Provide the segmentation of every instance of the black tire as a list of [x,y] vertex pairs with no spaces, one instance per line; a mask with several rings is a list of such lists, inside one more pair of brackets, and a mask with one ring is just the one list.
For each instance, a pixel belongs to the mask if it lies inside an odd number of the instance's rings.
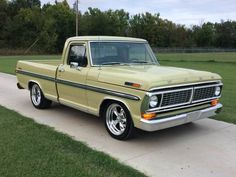
[[34,83],[33,83],[30,88],[30,98],[32,103],[35,108],[40,109],[45,109],[50,107],[52,103],[52,101],[45,98],[45,97],[41,89],[38,84]]
[[[135,128],[130,114],[127,108],[122,104],[118,102],[110,102],[109,104],[105,105],[102,115],[107,132],[114,138],[120,140],[126,140],[134,137],[135,133]],[[114,108],[115,110],[116,108],[118,116],[114,113]],[[115,122],[113,123],[112,124],[112,119]]]

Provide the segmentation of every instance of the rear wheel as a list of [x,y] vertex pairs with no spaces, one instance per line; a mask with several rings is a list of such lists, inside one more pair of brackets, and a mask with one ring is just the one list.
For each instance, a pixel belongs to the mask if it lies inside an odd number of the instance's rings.
[[123,140],[128,139],[133,137],[135,129],[133,123],[132,119],[128,110],[123,104],[117,102],[113,102],[111,103],[106,105],[105,111],[103,113],[105,124],[106,129],[110,135],[114,138],[119,140]]
[[39,109],[43,109],[48,108],[51,106],[52,101],[49,100],[45,98],[43,93],[38,84],[34,83],[30,88],[30,95],[31,101],[34,107]]

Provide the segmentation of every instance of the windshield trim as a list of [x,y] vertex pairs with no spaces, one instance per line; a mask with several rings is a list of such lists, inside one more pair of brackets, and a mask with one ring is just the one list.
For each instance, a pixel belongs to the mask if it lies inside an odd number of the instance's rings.
[[[94,42],[121,42],[134,43],[138,43],[147,44],[147,49],[150,53],[155,60],[156,58],[156,63],[155,61],[152,63],[131,63],[134,65],[141,65],[139,64],[145,65],[149,65],[155,63],[158,65],[159,65],[159,63],[152,50],[147,41],[143,42],[145,41],[136,41],[126,40],[128,41],[124,40],[101,40],[103,41],[95,40],[91,40],[93,41],[88,41],[89,51],[89,58],[91,67],[95,67],[108,66],[115,66],[113,65],[97,65],[93,64],[92,56],[91,43]],[[118,66],[127,66],[128,64],[127,62],[127,65],[115,65]]]

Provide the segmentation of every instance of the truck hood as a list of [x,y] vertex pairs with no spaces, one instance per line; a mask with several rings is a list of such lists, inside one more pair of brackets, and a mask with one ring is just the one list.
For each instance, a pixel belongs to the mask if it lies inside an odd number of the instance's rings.
[[214,80],[218,80],[222,78],[217,74],[209,72],[196,70],[179,68],[175,67],[170,67],[155,65],[132,65],[130,66],[111,66],[101,67],[100,73],[98,77],[98,81],[106,83],[129,87],[124,84],[126,82],[137,83],[141,85],[140,89],[146,91],[156,87],[173,85],[190,83],[195,82],[200,82]]

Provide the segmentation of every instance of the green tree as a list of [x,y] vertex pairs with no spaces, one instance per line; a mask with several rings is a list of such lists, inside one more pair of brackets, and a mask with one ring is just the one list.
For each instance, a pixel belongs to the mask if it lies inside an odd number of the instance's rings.
[[31,8],[35,7],[40,8],[41,4],[40,0],[13,0],[9,2],[8,13],[8,14],[11,18],[18,14],[19,10],[22,9],[27,8]]
[[80,34],[85,35],[108,35],[125,36],[128,30],[129,26],[128,22],[129,20],[129,14],[123,10],[115,10],[117,11],[110,10],[103,12],[96,8],[89,8],[80,19]]
[[104,15],[106,14],[102,12],[98,9],[96,8],[89,8],[87,12],[85,12],[81,19],[80,28],[82,35],[108,35],[109,32],[112,36],[112,32],[107,29],[111,28],[107,25],[109,25],[108,20],[108,16]]
[[39,48],[42,52],[51,53],[55,53],[59,50],[57,45],[58,35],[54,26],[55,22],[54,19],[50,18],[50,19],[45,20],[44,26],[43,26],[42,30],[39,35],[39,39],[38,44]]
[[128,25],[129,19],[129,13],[125,12],[122,8],[121,10],[114,10],[116,11],[109,10],[105,12],[106,17],[107,15],[108,22],[107,22],[109,26],[108,27],[108,33],[111,33],[117,36],[126,36],[128,33],[129,23]]
[[[191,28],[186,28],[184,25],[180,25],[166,19],[162,19],[159,14],[143,13],[130,16],[129,13],[123,10],[112,10],[102,11],[96,8],[90,8],[83,14],[79,13],[79,35],[102,35],[129,36],[147,39],[152,46],[163,47],[220,47],[229,48],[236,47],[236,21],[223,21],[219,23],[205,23],[201,26],[196,25]],[[65,41],[67,38],[75,35],[75,11],[70,8],[66,0],[59,2],[55,1],[55,4],[44,4],[42,8],[41,5],[40,0],[0,0],[0,48],[8,47],[12,49],[17,48],[21,48],[26,49],[34,43],[35,44],[33,49],[41,52],[54,53],[61,52]]]
[[0,20],[1,18],[0,23],[0,46],[5,46],[5,40],[4,42],[5,36],[5,28],[4,28],[6,24],[9,19],[8,18],[7,12],[8,4],[6,0],[0,0]]
[[142,14],[138,14],[133,16],[130,20],[130,35],[136,37],[144,38],[148,40],[152,45],[157,46],[158,44],[161,45],[163,45],[159,42],[163,40],[161,39],[163,36],[158,35],[162,29],[160,28],[162,24],[162,20],[159,18],[159,14],[157,14],[151,15],[153,14],[146,12],[148,13]]
[[213,46],[214,41],[214,37],[215,33],[214,24],[213,24],[209,22],[207,23],[205,23],[201,26],[194,26],[193,29],[193,34],[194,40],[195,40],[198,47],[208,47]]
[[46,30],[46,34],[50,35],[52,32],[56,34],[51,35],[53,36],[53,40],[52,41],[56,40],[55,43],[56,48],[56,52],[61,52],[63,48],[65,40],[70,37],[75,35],[75,14],[72,9],[71,10],[65,0],[61,3],[58,3],[54,5],[48,6],[43,8],[43,15],[45,20],[46,20],[45,24],[46,26],[42,29]]
[[217,23],[215,24],[216,36],[216,41],[215,45],[218,47],[236,47],[236,22],[234,21],[225,21],[227,22],[222,21],[221,23]]
[[36,7],[31,9],[29,8],[25,8],[27,9],[22,8],[19,12],[6,26],[6,42],[7,42],[9,46],[14,47],[12,48],[22,47],[24,48],[29,46],[37,39],[39,34],[42,29],[43,23],[43,19],[40,10],[41,9]]

